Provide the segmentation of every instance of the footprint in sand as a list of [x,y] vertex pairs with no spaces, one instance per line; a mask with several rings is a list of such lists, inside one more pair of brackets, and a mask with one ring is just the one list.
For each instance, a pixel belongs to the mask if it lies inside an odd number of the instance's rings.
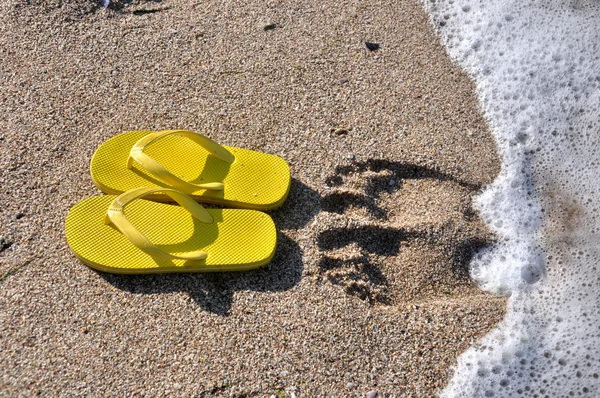
[[342,287],[346,293],[375,304],[395,304],[401,301],[411,301],[463,292],[474,288],[467,271],[468,263],[473,253],[490,242],[490,235],[471,209],[471,201],[481,186],[433,169],[411,164],[372,159],[338,167],[326,181],[329,191],[321,200],[320,224],[325,226],[316,237],[321,256],[318,272],[321,279]]

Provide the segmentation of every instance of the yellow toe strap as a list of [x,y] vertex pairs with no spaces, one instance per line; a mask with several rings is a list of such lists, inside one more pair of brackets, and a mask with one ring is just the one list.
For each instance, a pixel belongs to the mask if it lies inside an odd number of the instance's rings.
[[116,197],[110,205],[105,218],[105,223],[108,224],[112,223],[119,231],[129,239],[129,241],[141,250],[153,257],[167,259],[200,260],[205,260],[209,255],[203,251],[194,251],[182,254],[176,255],[168,253],[153,244],[129,221],[124,213],[125,206],[135,200],[150,194],[157,192],[162,192],[166,194],[192,214],[193,217],[204,223],[210,224],[214,221],[211,215],[200,205],[190,197],[176,190],[164,188],[149,188],[143,187],[128,191]]
[[[217,143],[202,135],[194,132],[182,130],[167,130],[149,134],[143,137],[135,143],[130,151],[129,157],[127,161],[127,169],[133,168],[133,161],[135,161],[143,167],[154,176],[173,187],[186,191],[196,191],[200,189],[211,190],[223,190],[224,186],[222,182],[216,182],[200,184],[196,184],[190,183],[179,178],[170,172],[159,163],[144,152],[146,147],[156,141],[168,135],[176,134],[188,138],[205,149],[217,158],[230,164],[234,162],[235,158],[229,151]],[[179,154],[173,154],[175,157]]]

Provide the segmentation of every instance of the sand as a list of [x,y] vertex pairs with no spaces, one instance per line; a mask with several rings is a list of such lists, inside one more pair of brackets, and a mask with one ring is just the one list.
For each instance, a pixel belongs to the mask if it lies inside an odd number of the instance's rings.
[[[472,198],[499,173],[494,143],[478,108],[472,82],[448,59],[418,1],[245,1],[178,1],[126,2],[106,10],[87,0],[69,2],[4,0],[0,7],[0,389],[6,396],[47,396],[308,397],[312,396],[359,397],[376,390],[380,397],[429,397],[445,385],[458,355],[494,326],[504,314],[505,300],[482,293],[468,277],[468,261],[474,250],[494,240],[471,206]],[[290,163],[293,179],[289,201],[272,214],[280,232],[277,257],[265,269],[239,274],[191,274],[152,276],[114,276],[93,271],[74,258],[65,241],[63,223],[70,207],[86,197],[100,194],[89,178],[89,161],[95,149],[107,138],[125,130],[183,128],[198,131],[226,145],[241,146],[282,156]],[[377,51],[368,51],[366,41],[380,44]]]

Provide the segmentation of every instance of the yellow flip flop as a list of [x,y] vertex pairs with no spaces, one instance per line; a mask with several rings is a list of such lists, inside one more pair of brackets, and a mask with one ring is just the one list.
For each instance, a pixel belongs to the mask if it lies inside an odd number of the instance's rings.
[[[269,215],[255,210],[239,209],[206,209],[185,194],[172,189],[143,187],[129,191],[119,196],[96,196],[81,201],[70,210],[65,225],[67,242],[77,257],[87,265],[100,271],[123,274],[142,274],[176,272],[204,272],[249,270],[268,264],[275,253],[277,236],[275,226]],[[135,200],[160,191],[182,206],[146,200]]]
[[[197,201],[225,206],[263,210],[273,209],[282,205],[287,197],[290,185],[290,170],[286,161],[277,156],[241,148],[222,146],[204,136],[194,132],[182,130],[167,130],[159,132],[143,131],[133,131],[120,134],[103,143],[94,154],[90,165],[92,179],[95,185],[106,194],[117,195],[138,187],[158,187],[175,189],[187,194]],[[168,202],[169,197],[163,194],[154,194],[149,199]]]

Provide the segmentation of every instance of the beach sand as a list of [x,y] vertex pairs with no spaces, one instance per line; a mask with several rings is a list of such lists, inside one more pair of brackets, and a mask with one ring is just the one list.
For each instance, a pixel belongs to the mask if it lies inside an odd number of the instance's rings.
[[[482,293],[468,277],[468,262],[473,250],[494,240],[471,206],[473,197],[499,173],[499,162],[492,137],[479,110],[472,82],[447,56],[418,1],[240,1],[133,1],[107,10],[85,0],[71,2],[4,0],[0,5],[0,320],[0,389],[6,396],[100,396],[259,397],[361,396],[376,390],[380,397],[429,397],[445,385],[457,356],[501,320],[507,301]],[[293,181],[287,204],[271,213],[280,231],[277,255],[267,268],[240,274],[190,274],[151,276],[116,276],[95,272],[76,260],[66,244],[63,224],[70,207],[86,197],[100,194],[89,177],[89,161],[95,149],[105,140],[125,130],[183,128],[206,134],[221,143],[280,155],[290,163]],[[369,52],[364,42],[379,43],[380,49]]]

